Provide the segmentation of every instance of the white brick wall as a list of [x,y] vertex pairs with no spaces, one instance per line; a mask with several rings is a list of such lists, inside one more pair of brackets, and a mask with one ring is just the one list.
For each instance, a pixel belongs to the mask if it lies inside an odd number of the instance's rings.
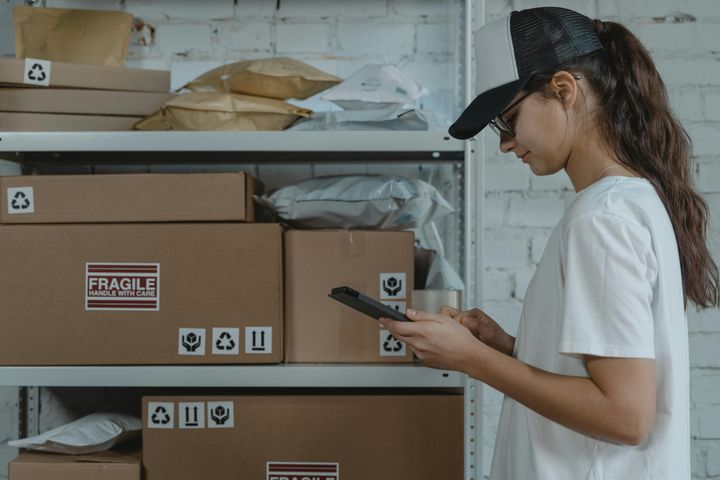
[[[486,7],[488,21],[511,10],[545,5],[566,6],[591,16],[623,23],[639,36],[651,53],[668,87],[671,103],[694,142],[694,153],[697,160],[697,184],[710,206],[712,218],[709,233],[711,249],[720,254],[720,90],[720,2],[713,0],[572,0],[547,2],[534,0],[487,0]],[[534,267],[539,262],[550,232],[568,199],[575,194],[565,173],[547,177],[536,177],[512,155],[499,154],[497,136],[485,134],[486,163],[485,170],[486,203],[485,208],[486,246],[485,309],[504,325],[516,325],[520,312],[520,306]],[[688,311],[690,332],[693,471],[694,480],[720,477],[720,334],[720,312],[716,310],[698,312]],[[498,393],[486,387],[486,402],[484,406],[485,474],[489,473],[489,468],[500,405]],[[513,290],[505,299],[499,298],[507,289],[504,279],[513,280]]]

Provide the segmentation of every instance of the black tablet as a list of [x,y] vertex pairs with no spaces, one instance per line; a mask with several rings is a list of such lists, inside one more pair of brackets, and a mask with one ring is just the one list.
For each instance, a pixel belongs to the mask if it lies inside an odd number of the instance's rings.
[[389,318],[400,321],[409,321],[407,317],[402,313],[351,288],[346,286],[333,288],[329,296],[330,297],[350,307],[377,320],[382,317]]

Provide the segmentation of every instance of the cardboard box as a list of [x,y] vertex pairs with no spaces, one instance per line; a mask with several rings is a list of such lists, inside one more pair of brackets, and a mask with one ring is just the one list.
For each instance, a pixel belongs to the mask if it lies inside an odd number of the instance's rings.
[[0,88],[0,112],[50,113],[96,115],[114,115],[138,117],[143,117],[154,113],[175,95],[166,93],[110,91],[74,89],[4,88]]
[[109,90],[156,92],[168,93],[171,87],[170,78],[170,71],[78,64],[27,59],[0,58],[0,84],[8,85],[77,88]]
[[258,479],[275,480],[351,480],[355,479],[394,480],[400,479],[459,480],[463,479],[463,396],[448,394],[407,394],[315,395],[296,395],[213,397],[147,397],[143,399],[143,457],[146,480],[194,480],[205,478],[216,480]]
[[209,221],[254,221],[253,199],[256,183],[252,177],[243,172],[233,173],[161,174],[125,174],[18,176],[0,177],[0,222],[5,224],[28,223],[89,223],[134,222]]
[[211,223],[167,223],[163,224],[112,224],[0,225],[0,365],[104,365],[276,363],[282,361],[282,227],[274,224]]
[[0,112],[0,132],[6,132],[25,131],[29,132],[38,131],[56,132],[71,131],[127,131],[132,130],[134,125],[144,117],[140,116],[107,116],[63,114],[20,113],[15,112]]
[[140,451],[133,455],[126,455],[110,451],[97,454],[75,456],[46,453],[35,453],[23,452],[8,465],[9,480],[140,480],[142,467]]
[[314,231],[294,230],[285,233],[285,294],[286,362],[388,363],[412,362],[412,352],[403,344],[395,339],[374,320],[328,297],[332,287],[348,286],[404,312],[410,305],[414,273],[414,234],[409,232],[328,230]]

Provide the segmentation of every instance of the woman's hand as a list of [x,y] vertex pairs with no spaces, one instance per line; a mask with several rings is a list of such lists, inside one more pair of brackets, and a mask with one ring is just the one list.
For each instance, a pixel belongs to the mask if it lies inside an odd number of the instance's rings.
[[406,314],[411,322],[396,321],[386,318],[381,318],[380,322],[394,337],[408,345],[425,365],[436,368],[460,371],[466,371],[473,352],[486,347],[464,326],[449,316],[440,314],[435,314],[409,309]]
[[512,356],[515,342],[515,338],[504,331],[491,317],[481,310],[476,308],[469,310],[463,311],[444,305],[440,311],[441,315],[449,316],[470,330],[477,339],[497,350],[507,355]]

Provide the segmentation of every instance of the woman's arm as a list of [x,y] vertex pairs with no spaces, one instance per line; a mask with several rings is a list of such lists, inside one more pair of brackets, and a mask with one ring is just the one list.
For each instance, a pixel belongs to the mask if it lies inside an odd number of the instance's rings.
[[637,445],[643,442],[653,424],[655,415],[655,369],[653,359],[590,357],[586,358],[590,378],[554,374],[531,366],[494,350],[478,348],[468,356],[465,371],[469,375],[495,388],[539,414],[572,430],[596,438],[629,445]]
[[427,366],[462,371],[500,391],[539,414],[568,428],[583,434],[608,441],[632,445],[640,444],[649,432],[655,418],[655,378],[654,361],[649,359],[586,357],[590,378],[554,374],[531,366],[490,347],[477,340],[468,329],[447,316],[408,311],[408,317],[414,322],[396,322],[386,319],[381,320],[388,330],[411,348]]

